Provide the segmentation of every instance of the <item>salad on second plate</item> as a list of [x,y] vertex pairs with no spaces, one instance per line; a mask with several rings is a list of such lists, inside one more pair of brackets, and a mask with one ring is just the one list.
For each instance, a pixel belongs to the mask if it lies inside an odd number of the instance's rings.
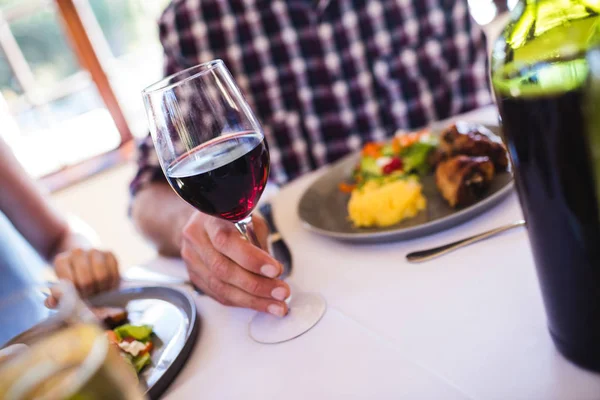
[[350,183],[344,182],[339,185],[340,190],[351,195],[348,204],[349,218],[356,227],[389,226],[416,215],[427,207],[427,200],[422,193],[421,177],[434,171],[436,185],[442,197],[453,208],[467,206],[481,198],[487,191],[495,175],[508,169],[509,163],[505,147],[491,131],[482,125],[465,122],[456,122],[445,129],[438,138],[427,129],[410,133],[398,132],[389,143],[367,143],[362,150],[360,160],[352,175]]
[[430,158],[438,144],[437,138],[432,135],[428,129],[409,133],[398,132],[389,143],[382,143],[370,142],[363,147],[360,160],[353,173],[351,183],[340,183],[340,190],[347,193],[351,193],[348,209],[349,217],[356,226],[363,227],[392,225],[404,219],[413,217],[420,211],[426,208],[426,199],[423,195],[419,177],[430,172],[431,166]]

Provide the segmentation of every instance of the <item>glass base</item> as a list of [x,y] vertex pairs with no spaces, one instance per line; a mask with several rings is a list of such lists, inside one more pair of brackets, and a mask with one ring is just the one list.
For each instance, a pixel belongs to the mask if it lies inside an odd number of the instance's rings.
[[555,346],[558,350],[566,359],[582,368],[596,373],[600,372],[600,347],[593,344],[591,345],[579,342],[569,344],[561,340],[550,331],[550,334]]
[[289,313],[283,318],[277,317],[267,313],[258,313],[254,316],[249,325],[249,336],[258,343],[271,344],[279,343],[291,340],[305,333],[318,323],[324,314],[327,307],[325,299],[320,295],[316,293],[294,293],[289,304]]

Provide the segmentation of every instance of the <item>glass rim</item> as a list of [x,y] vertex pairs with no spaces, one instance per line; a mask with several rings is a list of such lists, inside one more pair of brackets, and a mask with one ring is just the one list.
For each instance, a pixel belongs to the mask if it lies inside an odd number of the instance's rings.
[[[224,63],[222,59],[215,59],[210,61],[198,64],[172,74],[148,86],[142,90],[142,95],[146,96],[156,92],[160,92],[168,90],[181,85],[189,81],[205,74],[220,66],[224,66]],[[185,74],[192,72],[192,71],[197,70],[181,80],[173,81],[173,79]]]

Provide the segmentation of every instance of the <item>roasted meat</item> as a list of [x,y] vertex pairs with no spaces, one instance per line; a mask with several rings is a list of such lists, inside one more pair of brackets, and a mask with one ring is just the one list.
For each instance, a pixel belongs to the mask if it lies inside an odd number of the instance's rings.
[[92,307],[91,310],[94,314],[103,324],[109,328],[113,328],[122,324],[126,322],[128,315],[126,310],[122,308],[112,307]]
[[465,155],[475,157],[488,157],[493,163],[496,171],[505,171],[508,166],[508,159],[505,146],[501,143],[493,141],[488,135],[492,133],[488,129],[481,125],[464,122],[458,122],[449,127],[442,133],[439,148],[438,161],[458,155]]
[[493,162],[487,157],[471,157],[463,155],[459,155],[440,162],[437,167],[436,172],[436,183],[438,188],[442,195],[452,207],[464,205],[471,203],[478,199],[489,186],[494,176],[495,169]]

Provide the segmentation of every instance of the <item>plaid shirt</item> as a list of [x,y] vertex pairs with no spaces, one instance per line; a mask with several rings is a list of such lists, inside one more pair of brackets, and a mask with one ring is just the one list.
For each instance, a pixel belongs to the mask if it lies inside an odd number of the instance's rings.
[[[173,0],[160,19],[160,38],[165,52],[166,74],[171,74],[188,66],[218,58],[223,59],[263,125],[270,150],[272,177],[277,183],[283,183],[360,148],[363,142],[383,140],[398,129],[414,128],[491,103],[487,75],[487,55],[484,35],[470,17],[466,0],[296,0]],[[149,137],[139,146],[139,171],[131,186],[133,193],[148,181],[165,180]]]

